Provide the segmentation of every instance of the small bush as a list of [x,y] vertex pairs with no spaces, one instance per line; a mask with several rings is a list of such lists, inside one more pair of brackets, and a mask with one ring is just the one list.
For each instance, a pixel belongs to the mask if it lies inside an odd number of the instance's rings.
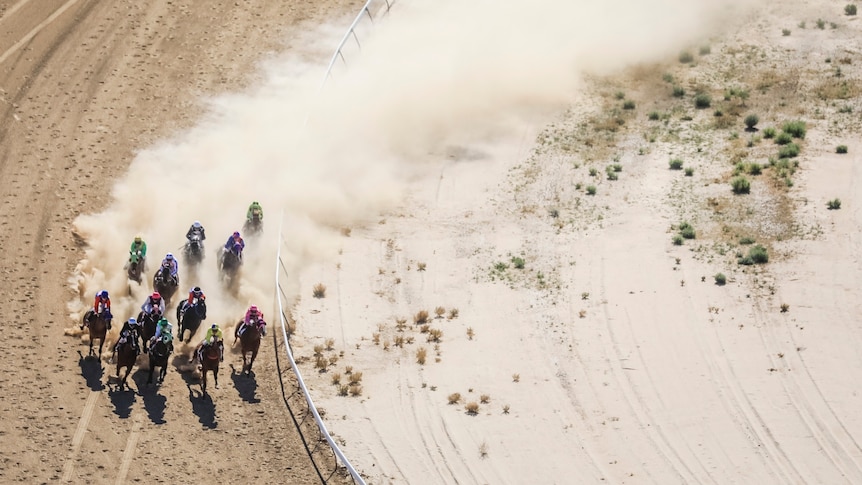
[[789,133],[783,132],[782,131],[775,139],[775,143],[779,145],[784,145],[788,144],[792,142],[793,138]]
[[423,310],[418,312],[418,313],[414,315],[414,323],[419,325],[424,324],[427,322],[429,315],[427,311]]
[[714,277],[715,283],[720,286],[721,286],[725,285],[727,281],[726,276],[722,273],[718,273],[714,275]]
[[660,113],[657,111],[653,111],[648,114],[648,119],[653,121],[661,119],[660,118]]
[[427,350],[423,347],[416,350],[416,358],[418,364],[423,365],[426,363],[427,354]]
[[465,409],[468,415],[477,415],[479,410],[479,404],[475,402],[470,402],[465,405]]
[[791,33],[790,29],[784,28],[786,29],[782,29],[782,35],[785,36],[789,36]]
[[760,164],[756,163],[750,163],[747,167],[747,172],[751,175],[755,175],[753,176],[760,175],[762,172],[762,167]]
[[625,93],[621,91],[617,91],[614,95],[614,97],[618,100],[623,100],[625,97]]
[[511,261],[513,265],[516,269],[523,269],[525,266],[525,261],[523,258],[519,257],[512,257]]
[[683,244],[684,240],[684,238],[679,234],[675,234],[672,239],[673,244],[678,246]]
[[789,304],[785,303],[782,303],[780,306],[780,312],[783,313],[787,313],[789,310]]
[[806,124],[804,121],[797,120],[793,121],[787,122],[782,126],[783,131],[790,134],[795,138],[804,139],[806,134]]
[[746,194],[750,193],[750,181],[746,177],[742,176],[738,176],[731,180],[732,191],[736,194]]
[[632,100],[625,100],[623,104],[623,109],[627,110],[631,110],[635,109],[636,105],[634,101]]
[[688,225],[686,227],[682,228],[681,227],[680,234],[681,236],[686,239],[694,239],[696,238],[696,234],[695,230],[692,226]]
[[589,175],[593,177],[597,176],[598,172],[598,171],[595,167],[591,167],[589,170]]
[[316,298],[325,298],[326,286],[321,283],[317,283],[313,288],[313,296]]
[[690,167],[686,167],[684,170],[684,174],[689,177],[693,176],[694,170],[694,169]]
[[461,399],[461,394],[456,392],[451,394],[447,397],[448,403],[448,404],[452,405],[453,404],[457,404]]
[[756,264],[763,264],[768,262],[768,252],[766,248],[759,245],[754,245],[749,250],[748,257]]
[[840,199],[836,198],[827,202],[827,208],[830,210],[835,210],[840,209],[841,205],[841,203]]
[[446,311],[444,307],[440,306],[438,306],[435,308],[435,312],[436,318],[442,318]]
[[352,384],[350,385],[349,386],[349,394],[354,397],[357,396],[361,395],[362,391],[362,386],[358,384]]
[[613,181],[618,180],[618,176],[616,172],[614,172],[613,168],[609,166],[609,167],[606,168],[606,171],[607,179]]
[[609,167],[615,172],[621,172],[623,169],[622,165],[618,163],[614,163],[616,164],[613,164]]
[[678,170],[682,169],[683,165],[683,161],[680,159],[671,159],[669,162],[669,168],[672,170]]
[[857,6],[854,4],[849,4],[845,6],[844,10],[845,14],[849,16],[853,16],[857,14]]
[[776,135],[776,129],[772,127],[768,127],[763,130],[763,137],[766,139],[770,139],[775,137]]
[[755,241],[756,240],[750,237],[744,237],[740,239],[739,244],[742,245],[749,245],[754,243]]
[[711,98],[708,94],[702,93],[695,96],[695,107],[699,109],[705,109],[711,107]]
[[709,55],[711,52],[711,46],[707,45],[706,45],[699,47],[699,54],[702,56]]
[[759,117],[755,114],[750,114],[744,119],[744,123],[749,131],[754,130],[755,126],[759,123]]
[[593,185],[588,185],[586,188],[586,193],[589,195],[595,195],[596,193],[596,187]]
[[684,51],[680,53],[678,58],[679,62],[685,64],[693,62],[694,58],[692,54],[688,51]]
[[817,19],[816,24],[817,28],[821,30],[825,29],[826,22],[822,19]]
[[839,145],[836,149],[836,153],[840,154],[844,154],[848,153],[848,147],[845,145]]
[[453,308],[451,309],[450,309],[448,317],[447,317],[449,320],[457,318],[459,314],[459,310],[457,308]]
[[675,85],[674,85],[672,89],[672,93],[674,97],[679,98],[683,97],[685,94],[685,90],[681,86]]
[[797,157],[800,152],[800,147],[794,143],[789,144],[781,147],[778,153],[779,158],[792,158]]

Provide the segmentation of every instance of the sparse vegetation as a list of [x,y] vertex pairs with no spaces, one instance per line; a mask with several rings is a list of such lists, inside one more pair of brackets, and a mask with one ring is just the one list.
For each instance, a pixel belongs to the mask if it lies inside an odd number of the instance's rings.
[[704,45],[699,48],[699,54],[702,56],[709,55],[711,52],[711,46],[707,45]]
[[417,265],[417,270],[420,271],[425,271],[426,269],[426,263],[422,262],[418,262]]
[[516,269],[524,269],[525,265],[525,261],[523,258],[519,257],[513,257],[512,256],[511,261],[513,265]]
[[423,347],[420,348],[416,350],[416,358],[418,364],[423,365],[426,363],[427,354],[427,351],[428,350]]
[[669,160],[669,168],[672,170],[678,170],[682,169],[683,165],[683,161],[680,159],[676,158]]
[[722,273],[718,273],[714,275],[714,277],[715,283],[720,286],[721,286],[725,285],[727,281],[726,276]]
[[693,176],[694,170],[694,168],[690,167],[686,167],[684,170],[684,174],[689,177]]
[[841,205],[841,200],[837,198],[834,199],[827,202],[827,206],[828,210],[835,210],[840,209]]
[[742,176],[737,176],[732,179],[731,183],[732,189],[735,194],[746,194],[750,193],[750,181],[746,177]]
[[473,340],[475,333],[472,327],[468,327],[466,333],[468,337],[468,340]]
[[626,110],[634,110],[636,106],[635,102],[632,100],[625,100],[623,104],[623,109]]
[[690,63],[694,61],[694,57],[691,53],[687,51],[684,51],[679,54],[678,58],[679,62],[685,64]]
[[738,260],[739,264],[746,265],[759,264],[763,264],[768,262],[768,252],[766,248],[760,245],[755,245],[750,248],[748,254]]
[[789,304],[785,303],[782,303],[780,306],[780,312],[783,313],[787,313],[789,310]]
[[480,407],[478,403],[476,402],[470,402],[465,405],[465,411],[470,415],[477,415]]
[[317,283],[313,288],[313,297],[318,298],[323,298],[325,297],[326,287],[323,283]]
[[778,154],[779,158],[783,159],[788,158],[793,158],[797,156],[800,152],[800,147],[795,143],[792,143],[785,145],[780,148]]
[[790,36],[792,30],[785,28],[783,29],[782,30],[782,35],[785,36]]
[[701,93],[695,96],[695,107],[698,109],[705,109],[711,106],[712,99],[707,93]]
[[427,311],[426,310],[422,310],[420,311],[414,315],[414,324],[420,325],[423,324],[427,323],[429,315]]
[[520,375],[516,373],[512,375],[513,382],[517,382],[516,383],[520,381]]
[[435,308],[435,312],[436,318],[442,318],[446,311],[444,307],[440,306],[438,306]]
[[758,115],[754,114],[750,114],[745,117],[744,122],[746,126],[747,130],[752,131],[756,128],[754,127],[759,123],[759,119]]
[[448,404],[453,405],[453,404],[457,404],[461,400],[461,396],[458,392],[450,394],[447,398]]
[[653,121],[661,119],[660,118],[660,113],[657,111],[653,111],[648,114],[648,119]]
[[781,132],[775,139],[775,143],[779,145],[786,145],[792,142],[793,138],[790,134],[785,132]]
[[696,239],[696,234],[695,229],[688,222],[684,222],[679,225],[679,233],[683,238],[688,239]]
[[857,13],[857,6],[854,4],[847,4],[844,8],[845,15],[852,16],[856,15]]
[[596,193],[596,187],[593,185],[589,185],[586,187],[586,191],[587,195],[595,195]]
[[795,138],[804,139],[806,134],[806,123],[802,121],[796,120],[787,122],[782,126],[782,130],[787,133],[791,135]]
[[672,237],[672,241],[674,245],[682,245],[684,241],[684,239],[680,234],[676,234]]
[[848,147],[845,145],[838,145],[836,149],[836,153],[840,154],[844,154],[848,153]]
[[683,87],[677,85],[673,85],[672,92],[673,96],[677,98],[681,98],[685,96],[685,91]]
[[448,317],[449,320],[457,318],[459,315],[459,311],[457,308],[454,308],[450,309]]
[[767,139],[771,139],[775,137],[776,135],[776,129],[773,127],[769,127],[762,130],[763,138]]
[[739,241],[740,246],[741,245],[750,245],[755,243],[756,242],[754,238],[748,237],[742,237]]

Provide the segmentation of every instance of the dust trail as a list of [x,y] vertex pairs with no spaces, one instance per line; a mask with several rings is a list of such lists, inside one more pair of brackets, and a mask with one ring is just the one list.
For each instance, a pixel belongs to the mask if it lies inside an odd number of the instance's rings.
[[[540,120],[564,106],[576,93],[579,78],[585,73],[607,73],[634,63],[672,59],[680,49],[706,38],[740,11],[742,1],[638,0],[535,0],[531,2],[476,0],[400,0],[386,21],[379,23],[352,64],[316,97],[330,49],[335,45],[342,29],[326,25],[308,35],[308,43],[285,56],[269,59],[263,66],[265,82],[252,90],[211,100],[208,114],[197,126],[138,153],[124,179],[115,184],[112,204],[101,213],[79,216],[75,228],[87,242],[86,259],[80,262],[70,282],[82,297],[70,303],[71,316],[78,318],[99,288],[111,290],[117,318],[129,318],[150,291],[148,281],[165,252],[179,253],[188,225],[199,219],[207,229],[207,258],[194,276],[181,264],[181,294],[197,283],[209,296],[211,322],[235,322],[249,303],[271,301],[273,255],[279,212],[285,211],[286,242],[294,276],[304,265],[336,254],[340,227],[362,223],[400,203],[405,180],[422,176],[426,161],[442,146],[486,142],[510,135],[524,120]],[[266,213],[266,236],[248,242],[241,290],[233,295],[220,288],[215,267],[216,251],[241,224],[250,201],[260,200]],[[132,285],[131,296],[123,267],[131,239],[140,232],[149,244],[149,268],[143,288]]]

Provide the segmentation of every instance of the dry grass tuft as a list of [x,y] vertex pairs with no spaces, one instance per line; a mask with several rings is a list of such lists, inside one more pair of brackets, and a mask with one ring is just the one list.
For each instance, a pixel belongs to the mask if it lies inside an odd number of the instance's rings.
[[516,373],[512,375],[513,382],[517,382],[516,383],[520,381],[520,375]]
[[391,343],[389,339],[387,338],[388,339],[384,339],[382,347],[384,351],[388,351],[391,345]]
[[420,311],[414,315],[414,323],[417,324],[423,324],[427,323],[429,315],[429,314],[426,310],[422,310]]
[[348,381],[351,385],[360,383],[362,381],[363,373],[361,372],[352,372],[349,376]]
[[503,409],[503,414],[509,414],[510,408],[511,407],[507,404],[503,406],[502,411]]
[[430,329],[428,332],[427,342],[440,342],[442,338],[444,332],[440,329]]
[[459,314],[459,310],[456,308],[452,308],[454,309],[450,309],[448,317],[449,320],[457,318]]
[[426,269],[426,263],[422,262],[418,262],[417,265],[417,270],[420,271],[425,271]]
[[329,351],[333,350],[334,345],[334,341],[335,342],[333,338],[329,338],[325,340],[325,349]]
[[474,416],[478,414],[479,410],[479,404],[475,402],[470,402],[465,405],[465,409],[467,413],[467,414],[472,415]]
[[435,312],[436,318],[442,318],[446,311],[444,307],[440,306],[439,306],[435,308]]
[[320,372],[325,372],[328,367],[328,360],[322,355],[318,355],[316,358],[315,364],[315,368],[319,369]]
[[420,333],[424,333],[423,334],[428,332],[430,328],[430,325],[425,324],[420,327]]
[[323,298],[325,297],[326,287],[323,283],[317,283],[313,288],[313,296],[316,298]]
[[456,392],[451,394],[447,397],[448,403],[450,405],[459,403],[461,399],[461,394]]
[[338,392],[339,396],[347,396],[349,392],[349,386],[347,385],[340,385],[339,388]]
[[341,374],[339,373],[333,373],[331,377],[331,383],[334,385],[340,385],[341,381]]
[[405,338],[401,335],[397,335],[394,339],[394,344],[396,347],[403,348],[405,342]]
[[490,399],[490,396],[486,394],[482,394],[481,396],[480,394],[480,403],[485,404],[489,403]]
[[469,340],[473,340],[473,339],[475,335],[474,330],[473,331],[472,327],[468,327],[467,331],[466,332]]
[[361,385],[356,384],[352,384],[350,385],[349,386],[349,394],[352,396],[357,396],[361,395],[363,389]]
[[416,352],[416,357],[417,361],[420,365],[424,365],[426,362],[427,355],[427,351],[428,350],[423,347],[419,348]]
[[380,334],[377,332],[376,332],[372,334],[372,340],[375,345],[379,345],[380,341]]
[[313,348],[314,356],[316,357],[321,356],[325,348],[323,345],[315,345]]

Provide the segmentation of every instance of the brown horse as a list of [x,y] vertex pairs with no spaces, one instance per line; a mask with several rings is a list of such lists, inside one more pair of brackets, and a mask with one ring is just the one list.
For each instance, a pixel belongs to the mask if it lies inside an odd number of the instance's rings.
[[173,345],[165,338],[161,338],[151,346],[148,353],[149,357],[149,370],[147,383],[152,385],[155,367],[160,367],[160,372],[158,378],[158,385],[162,384],[167,373],[169,357],[173,350]]
[[212,344],[203,346],[200,357],[201,371],[201,382],[202,392],[206,395],[207,377],[207,371],[212,371],[216,389],[218,389],[218,373],[220,358],[220,350],[218,344]]
[[[136,361],[137,355],[133,342],[129,339],[133,337],[128,337],[126,342],[120,344],[117,351],[116,377],[120,380],[119,389],[126,387],[127,379]],[[124,367],[126,368],[126,374],[120,379],[120,369]]]
[[89,333],[89,352],[88,356],[92,356],[96,355],[93,348],[93,341],[98,338],[100,341],[98,357],[101,361],[101,355],[108,328],[107,320],[90,310],[83,316],[83,321],[87,326]]
[[[239,332],[242,325],[242,320],[235,328],[235,335],[234,346],[238,338],[240,340],[243,360],[243,367],[241,373],[251,374],[251,369],[254,361],[258,353],[261,341],[261,334],[259,325],[256,324],[248,325],[240,336]],[[250,358],[247,357],[250,352]]]

